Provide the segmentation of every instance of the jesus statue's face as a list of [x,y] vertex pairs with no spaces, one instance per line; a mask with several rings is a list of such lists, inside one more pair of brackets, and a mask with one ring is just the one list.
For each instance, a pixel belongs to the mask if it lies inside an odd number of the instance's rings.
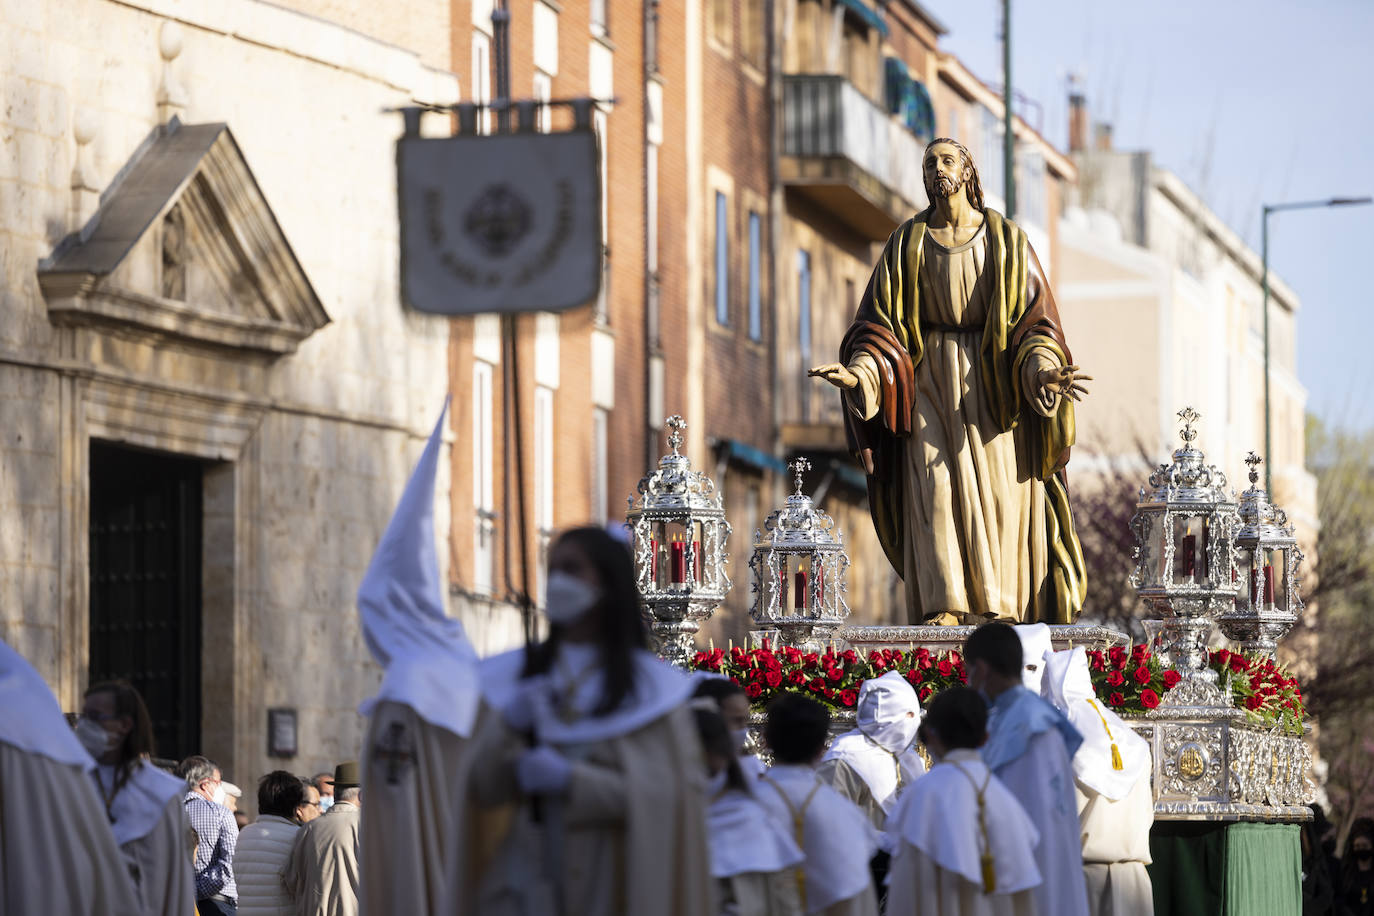
[[962,152],[952,144],[937,143],[927,151],[923,163],[923,172],[924,182],[933,204],[936,197],[947,199],[959,191],[967,180],[967,172]]

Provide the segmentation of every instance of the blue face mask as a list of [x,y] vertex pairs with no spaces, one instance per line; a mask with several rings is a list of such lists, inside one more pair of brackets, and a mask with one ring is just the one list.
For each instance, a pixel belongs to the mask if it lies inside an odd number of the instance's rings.
[[327,812],[334,802],[333,796],[322,796],[320,800],[320,808],[322,813]]

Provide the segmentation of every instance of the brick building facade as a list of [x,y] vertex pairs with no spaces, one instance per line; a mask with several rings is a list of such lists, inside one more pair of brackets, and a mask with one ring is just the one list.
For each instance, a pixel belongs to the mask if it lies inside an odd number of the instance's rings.
[[[839,399],[804,370],[833,358],[880,247],[893,227],[927,204],[920,177],[920,154],[936,128],[976,139],[970,149],[1000,149],[1000,102],[937,46],[942,26],[912,0],[879,7],[856,0],[660,0],[651,4],[607,0],[517,0],[511,3],[511,91],[518,97],[615,97],[596,117],[603,139],[606,182],[606,288],[600,302],[562,314],[519,319],[520,409],[531,567],[552,532],[569,525],[620,520],[637,481],[663,454],[662,419],[676,412],[688,419],[688,455],[720,486],[734,532],[730,541],[732,591],[724,609],[704,629],[703,638],[745,638],[751,587],[748,559],[754,532],[791,487],[785,462],[803,454],[816,466],[806,485],[835,517],[850,542],[850,599],[856,623],[902,619],[899,585],[871,530],[862,475],[845,450]],[[519,505],[503,498],[503,474],[514,473],[514,455],[503,448],[503,421],[515,416],[503,394],[499,322],[485,317],[454,321],[450,357],[456,436],[475,440],[454,450],[452,585],[456,603],[483,649],[509,644],[520,636],[508,586],[525,587],[512,520]],[[1051,266],[1060,184],[1073,179],[1073,166],[1018,119],[1019,153],[1030,163],[1025,180],[1042,185],[1026,197],[1041,204],[1030,230],[1042,260]],[[490,0],[453,0],[452,69],[467,81],[464,99],[490,99]],[[539,570],[532,567],[527,587],[538,593]]]

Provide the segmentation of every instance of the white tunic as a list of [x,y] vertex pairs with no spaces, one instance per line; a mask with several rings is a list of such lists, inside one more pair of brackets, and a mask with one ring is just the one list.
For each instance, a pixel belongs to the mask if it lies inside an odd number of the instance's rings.
[[801,884],[804,910],[808,914],[841,912],[876,916],[877,903],[870,876],[869,863],[878,850],[878,837],[861,810],[823,782],[812,767],[775,764],[761,780],[757,793],[760,802],[778,819],[795,827],[797,816],[802,819],[801,846],[806,857]]
[[137,892],[89,773],[96,765],[75,738],[47,684],[25,659],[4,643],[0,644],[0,758],[0,913],[75,916],[140,916]]

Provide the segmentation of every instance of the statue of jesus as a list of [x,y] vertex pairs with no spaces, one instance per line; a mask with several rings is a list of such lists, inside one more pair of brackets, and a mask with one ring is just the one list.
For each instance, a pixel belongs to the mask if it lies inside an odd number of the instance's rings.
[[1063,473],[1074,438],[1074,405],[1086,392],[1084,376],[1072,361],[1049,285],[1022,228],[985,205],[975,163],[962,144],[944,137],[931,142],[923,155],[923,178],[931,206],[896,229],[888,240],[841,347],[840,360],[809,371],[842,390],[849,444],[867,470],[870,511],[886,555],[903,580],[912,623],[1072,622],[1082,609],[1085,593],[1084,567]]

